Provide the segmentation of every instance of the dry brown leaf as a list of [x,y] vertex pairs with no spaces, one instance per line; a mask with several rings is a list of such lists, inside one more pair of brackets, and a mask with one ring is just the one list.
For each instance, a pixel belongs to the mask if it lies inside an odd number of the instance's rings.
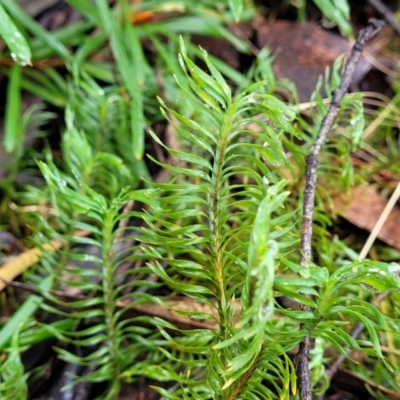
[[[213,316],[218,320],[219,318],[216,308],[210,306],[187,297],[178,297],[180,298],[166,299],[164,302],[168,308],[158,304],[152,303],[148,303],[137,305],[132,308],[134,311],[152,316],[159,317],[177,325],[181,329],[208,329],[215,330],[219,329],[218,323],[211,320],[204,320],[184,315],[179,312],[196,312],[209,314]],[[129,302],[118,302],[116,306],[123,308],[129,306]],[[240,303],[235,304],[236,315],[238,316],[240,312]]]
[[[349,194],[342,194],[334,198],[334,204],[336,212],[354,225],[370,232],[374,227],[387,203],[387,200],[376,191],[373,187],[366,185],[361,185],[353,188]],[[400,207],[395,207],[392,211],[388,219],[379,233],[378,238],[393,247],[400,249]]]
[[[194,318],[180,314],[177,310],[207,313],[217,317],[216,309],[189,298],[178,298],[174,299],[170,299],[163,301],[171,308],[167,308],[161,305],[153,303],[146,303],[137,305],[133,307],[133,310],[152,316],[159,317],[176,324],[179,328],[186,329],[210,329],[214,330],[218,329],[218,325],[216,322]],[[129,303],[122,302],[118,302],[116,306],[123,308],[129,305]]]
[[[288,78],[296,84],[301,102],[308,101],[315,87],[319,77],[325,70],[327,66],[331,66],[338,56],[342,54],[348,55],[353,45],[346,38],[326,30],[312,23],[298,23],[290,21],[268,21],[262,20],[257,22],[255,27],[257,31],[257,44],[260,48],[267,45],[276,57],[273,66],[275,74],[278,78]],[[353,82],[359,82],[372,66],[363,56],[359,62],[353,78]]]

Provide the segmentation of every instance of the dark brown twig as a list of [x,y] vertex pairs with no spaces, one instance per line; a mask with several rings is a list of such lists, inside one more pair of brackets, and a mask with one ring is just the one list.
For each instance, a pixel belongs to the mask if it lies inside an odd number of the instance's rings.
[[400,34],[400,24],[395,17],[393,12],[384,4],[379,0],[368,0],[368,1],[382,16],[386,21],[389,25],[390,24],[397,33]]
[[[302,266],[309,268],[312,261],[312,232],[313,212],[315,201],[315,195],[317,179],[317,169],[320,153],[339,109],[341,100],[349,88],[353,74],[362,52],[368,40],[377,34],[384,27],[384,22],[380,20],[371,19],[367,27],[360,31],[356,42],[353,47],[341,79],[341,82],[334,94],[326,115],[323,120],[318,134],[309,154],[306,159],[306,180],[304,194],[303,214],[301,238]],[[295,357],[294,362],[295,362],[300,400],[312,400],[311,387],[308,364],[310,345],[310,336],[308,333],[300,343],[298,352]],[[309,311],[308,306],[302,306],[302,310]]]

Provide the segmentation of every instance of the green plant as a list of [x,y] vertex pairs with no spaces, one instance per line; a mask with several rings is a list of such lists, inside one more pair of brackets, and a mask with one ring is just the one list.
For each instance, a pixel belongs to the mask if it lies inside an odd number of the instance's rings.
[[[172,383],[174,390],[157,389],[166,398],[289,398],[296,393],[294,364],[286,354],[300,342],[307,331],[325,347],[332,346],[341,354],[348,348],[364,351],[367,355],[384,359],[380,349],[378,331],[387,331],[391,320],[362,298],[344,296],[345,288],[363,284],[380,291],[397,289],[400,282],[390,265],[373,262],[346,262],[331,273],[324,267],[314,266],[308,271],[298,264],[298,211],[288,206],[287,182],[282,176],[282,168],[291,168],[280,141],[284,131],[293,131],[293,112],[275,97],[261,93],[264,82],[258,82],[234,97],[222,76],[204,56],[211,75],[205,73],[188,58],[182,43],[181,63],[185,72],[186,85],[180,88],[198,114],[196,121],[163,105],[164,117],[178,121],[176,131],[183,140],[181,150],[167,149],[154,133],[152,138],[176,160],[174,166],[152,160],[172,174],[170,183],[149,183],[148,189],[123,192],[111,201],[89,187],[75,171],[78,181],[65,180],[53,166],[41,163],[41,169],[54,195],[54,205],[70,230],[85,229],[91,233],[91,238],[70,238],[70,244],[90,244],[98,248],[98,256],[88,256],[80,252],[67,252],[70,259],[91,261],[94,265],[90,270],[74,267],[67,271],[77,278],[66,283],[80,289],[85,299],[65,303],[47,293],[42,295],[60,306],[41,305],[48,311],[60,313],[59,308],[75,309],[73,313],[61,312],[67,319],[85,320],[85,326],[58,335],[65,341],[93,349],[84,359],[59,348],[60,356],[67,361],[96,367],[94,372],[77,380],[110,381],[111,385],[105,398],[115,398],[121,382],[142,375]],[[125,316],[131,307],[144,302],[156,302],[168,308],[167,298],[175,293],[183,295],[205,305],[205,311],[181,311],[187,316],[217,323],[217,330],[181,330],[168,321],[148,317],[130,318]],[[367,328],[367,340],[352,339],[342,318],[361,321]],[[308,312],[286,309],[276,302],[282,295],[311,308]],[[117,280],[141,273],[145,277],[153,272],[161,279],[156,283],[143,279],[119,285]],[[128,217],[141,221],[132,238],[129,227],[118,227],[119,222]],[[147,265],[117,273],[120,265],[131,260],[145,261]],[[82,168],[93,163],[78,152],[70,167]],[[120,214],[119,209],[130,200],[143,204],[138,210]],[[165,300],[154,294],[163,282],[173,291]],[[320,363],[314,363],[313,376],[315,386],[324,374]],[[108,188],[115,174],[111,171],[102,175]],[[121,254],[118,250],[124,241],[130,245]],[[268,118],[268,123],[256,118],[261,113]],[[54,279],[60,279],[60,271],[53,269]],[[98,277],[94,283],[88,276]],[[117,304],[126,304],[121,310]],[[314,388],[323,391],[326,386]]]
[[[169,45],[162,44],[155,34],[161,30],[161,24],[152,28],[131,28],[114,22],[112,12],[99,0],[100,13],[95,12],[90,2],[80,2],[76,7],[87,16],[90,24],[100,23],[110,38],[119,73],[113,75],[108,66],[95,67],[86,57],[103,44],[107,35],[86,39],[74,56],[67,55],[56,38],[63,32],[47,37],[49,55],[58,50],[72,71],[69,83],[54,69],[46,70],[46,77],[32,70],[22,79],[24,86],[53,99],[53,104],[66,105],[66,128],[60,141],[64,160],[56,160],[47,150],[37,163],[46,183],[42,189],[28,188],[21,195],[21,204],[45,204],[51,206],[52,214],[17,212],[32,233],[31,241],[40,244],[55,238],[64,243],[63,250],[46,253],[38,265],[26,274],[26,280],[36,291],[2,327],[0,342],[9,369],[1,368],[1,385],[12,371],[14,380],[26,388],[26,375],[21,368],[20,351],[48,338],[57,338],[57,352],[67,362],[92,367],[92,373],[77,377],[75,382],[106,382],[108,386],[101,398],[116,399],[122,383],[134,381],[143,375],[156,381],[156,389],[166,399],[296,399],[296,369],[290,355],[308,332],[316,343],[310,360],[312,386],[315,394],[324,393],[329,385],[325,367],[329,348],[351,360],[348,350],[362,351],[376,365],[374,378],[377,380],[380,373],[395,388],[398,385],[389,368],[397,370],[396,359],[385,360],[380,344],[397,343],[398,294],[393,295],[393,307],[386,315],[372,303],[375,291],[398,291],[397,265],[358,260],[356,254],[342,242],[330,240],[328,229],[332,219],[323,203],[331,200],[328,189],[349,188],[352,174],[349,151],[357,145],[362,130],[362,107],[357,97],[346,98],[343,111],[337,118],[329,148],[322,153],[322,169],[319,172],[324,184],[317,193],[316,234],[312,240],[317,261],[307,269],[300,264],[300,207],[303,200],[301,190],[304,161],[327,107],[316,92],[317,107],[309,124],[272,93],[276,85],[268,60],[260,62],[244,78],[227,67],[215,68],[212,58],[204,52],[202,54],[208,73],[196,66],[193,58],[200,51],[168,31]],[[144,116],[173,127],[176,145],[168,147],[155,131],[149,135],[164,161],[150,154],[151,168],[168,172],[168,179],[154,183],[141,156],[145,146],[142,128]],[[137,42],[131,55],[127,50],[120,35],[147,34],[161,54],[157,61],[164,77],[163,97],[159,114],[151,97],[158,91],[149,66]],[[144,304],[156,304],[165,310],[173,309],[185,317],[187,322],[200,321],[203,327],[183,329],[171,319],[130,314]],[[143,61],[144,75],[135,75],[130,88],[126,87],[131,96],[127,101],[125,87],[129,80],[127,62]],[[351,337],[351,329],[358,321],[366,326],[366,334],[358,339]],[[327,94],[339,84],[340,61],[334,67]],[[148,91],[138,97],[133,96],[142,78],[146,82]],[[235,92],[220,71],[234,83],[248,82]],[[283,299],[310,309],[285,308]],[[3,395],[11,397],[12,386],[0,385]],[[76,295],[61,297],[60,290],[75,289]],[[43,319],[41,313],[58,317],[54,323]],[[240,3],[230,2],[236,14],[240,13]],[[345,128],[351,132],[350,139],[341,134]],[[178,63],[172,53],[181,50]],[[341,157],[335,165],[332,152]],[[177,297],[192,306],[186,309]],[[74,346],[82,350],[82,356],[74,352]],[[178,84],[169,76],[175,72]],[[36,81],[45,83],[48,93]],[[260,77],[268,77],[269,81],[260,81]]]
[[19,337],[19,332],[17,330],[13,336],[11,344],[8,351],[8,356],[6,360],[0,364],[0,394],[3,399],[12,399],[23,400],[27,398],[27,389],[26,376],[23,365],[20,358]]
[[[325,25],[337,25],[343,35],[349,37],[354,36],[352,27],[350,23],[350,6],[348,0],[314,0],[312,1],[320,10],[323,15]],[[303,22],[306,18],[306,9],[307,3],[311,3],[310,0],[290,0],[287,2],[297,8],[299,19]]]

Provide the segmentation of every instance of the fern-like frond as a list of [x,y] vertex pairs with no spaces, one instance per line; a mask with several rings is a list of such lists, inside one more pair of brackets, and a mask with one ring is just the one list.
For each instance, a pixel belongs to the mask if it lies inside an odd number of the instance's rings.
[[[166,398],[184,398],[250,398],[261,390],[266,398],[287,398],[293,387],[293,366],[282,348],[274,344],[274,336],[278,333],[271,323],[274,310],[273,288],[278,254],[284,254],[295,245],[297,239],[290,229],[294,216],[293,211],[285,210],[284,203],[288,194],[283,191],[285,183],[281,176],[281,169],[288,166],[281,139],[284,130],[291,130],[292,111],[274,97],[262,93],[262,84],[253,85],[235,98],[229,86],[204,52],[204,59],[210,74],[199,69],[188,57],[182,41],[180,61],[186,77],[186,84],[181,86],[182,95],[194,106],[201,123],[170,108],[161,101],[163,114],[175,127],[182,142],[180,150],[168,148],[154,133],[152,138],[174,158],[173,165],[151,159],[161,167],[169,171],[174,180],[167,184],[153,184],[160,207],[145,216],[146,225],[145,236],[140,238],[143,250],[153,259],[149,266],[170,288],[203,303],[217,311],[219,330],[206,333],[191,332],[173,339],[164,328],[160,330],[170,345],[165,351],[171,360],[175,348],[180,348],[179,364],[189,369],[186,358],[205,356],[204,369],[191,370],[190,376],[170,378],[180,383],[181,387],[173,392],[160,391]],[[266,116],[268,124],[252,117],[261,112]],[[199,314],[194,311],[184,313],[198,319]],[[212,312],[201,317],[216,320]],[[193,344],[188,343],[189,336]]]

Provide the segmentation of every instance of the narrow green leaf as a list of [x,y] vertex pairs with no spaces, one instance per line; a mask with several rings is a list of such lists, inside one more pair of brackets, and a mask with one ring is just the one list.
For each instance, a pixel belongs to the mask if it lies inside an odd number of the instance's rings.
[[239,22],[239,21],[241,18],[244,7],[243,0],[229,0],[229,3],[230,9],[234,18],[235,22]]
[[[131,129],[131,143],[134,156],[138,160],[142,159],[144,148],[144,122],[142,90],[143,81],[139,81],[143,78],[137,59],[132,59],[127,49],[127,45],[125,36],[126,32],[123,31],[121,25],[118,25],[108,5],[107,1],[103,0],[96,0],[102,25],[104,29],[110,37],[111,41],[111,46],[121,79],[128,92],[130,97]],[[136,36],[129,30],[131,39],[136,38],[134,42],[133,56],[143,59],[143,57],[139,57],[140,53]]]
[[11,68],[7,92],[7,98],[5,114],[5,135],[4,144],[5,148],[9,153],[23,147],[23,142],[21,120],[21,87],[22,67],[19,65],[15,65]]
[[352,103],[353,108],[350,119],[349,123],[350,127],[349,131],[353,144],[355,150],[361,143],[362,139],[362,135],[364,131],[365,121],[364,113],[364,109],[363,105],[361,101],[357,101]]
[[30,92],[34,95],[40,98],[57,107],[65,107],[66,103],[66,97],[62,93],[58,91],[54,88],[49,88],[49,85],[41,85],[43,84],[33,82],[32,79],[22,78],[22,82],[21,86],[26,90]]
[[28,44],[25,38],[13,22],[1,4],[0,5],[0,34],[3,38],[10,50],[11,54],[11,58],[17,63],[22,66],[31,65],[31,52]]
[[95,23],[99,23],[100,21],[99,13],[97,8],[96,7],[91,1],[87,0],[66,0],[66,2],[70,4],[74,9],[79,11],[79,13],[89,20]]
[[185,168],[175,167],[175,166],[164,163],[162,163],[158,161],[151,156],[147,156],[154,162],[164,168],[173,171],[177,173],[181,173],[188,176],[198,177],[206,181],[210,181],[210,179],[207,173],[203,171],[199,170],[189,169],[191,168]]
[[166,149],[170,154],[179,159],[182,160],[189,162],[195,165],[199,165],[206,168],[206,169],[211,170],[212,168],[210,162],[203,157],[192,154],[185,152],[180,151],[171,149],[164,145],[164,143],[153,133],[155,132],[150,131],[150,133],[153,138],[158,144]]
[[347,310],[347,312],[356,318],[366,326],[370,339],[375,350],[377,354],[380,358],[383,358],[383,353],[382,355],[379,339],[376,331],[373,325],[369,319],[365,317],[361,314],[360,313]]
[[0,0],[0,2],[11,16],[32,33],[39,39],[43,41],[46,45],[52,48],[55,52],[57,54],[65,60],[68,61],[72,61],[73,58],[67,49],[52,33],[47,31],[38,23],[34,20],[13,0]]
[[348,5],[347,0],[313,0],[314,2],[327,17],[337,24],[342,32],[348,37],[354,36],[351,25],[349,22],[350,15],[350,9]]
[[[220,107],[225,108],[227,107],[225,94],[213,77],[209,75],[197,66],[187,55],[183,39],[181,37],[180,44],[181,52],[179,57],[181,65],[190,80],[197,85],[193,87],[193,91],[204,97],[202,99],[217,109]],[[218,102],[219,106],[215,103]]]
[[[28,320],[37,310],[43,302],[43,298],[35,295],[30,295],[25,301],[6,323],[0,330],[0,349],[4,349],[9,342],[12,336],[18,328],[22,324]],[[47,290],[51,288],[53,280],[52,277],[47,277],[40,282],[38,289],[41,290]]]
[[300,303],[312,308],[316,308],[316,306],[315,302],[311,299],[307,297],[289,289],[286,289],[284,285],[275,283],[275,288],[284,295]]
[[217,82],[223,92],[224,92],[225,96],[225,100],[227,104],[230,104],[232,95],[231,90],[229,86],[226,82],[222,75],[209,59],[208,54],[205,50],[202,50],[204,55],[203,56],[207,66],[213,77]]
[[80,45],[75,54],[75,61],[74,65],[81,67],[82,63],[95,51],[106,41],[107,37],[104,32],[96,35],[92,37],[87,37],[84,42]]

